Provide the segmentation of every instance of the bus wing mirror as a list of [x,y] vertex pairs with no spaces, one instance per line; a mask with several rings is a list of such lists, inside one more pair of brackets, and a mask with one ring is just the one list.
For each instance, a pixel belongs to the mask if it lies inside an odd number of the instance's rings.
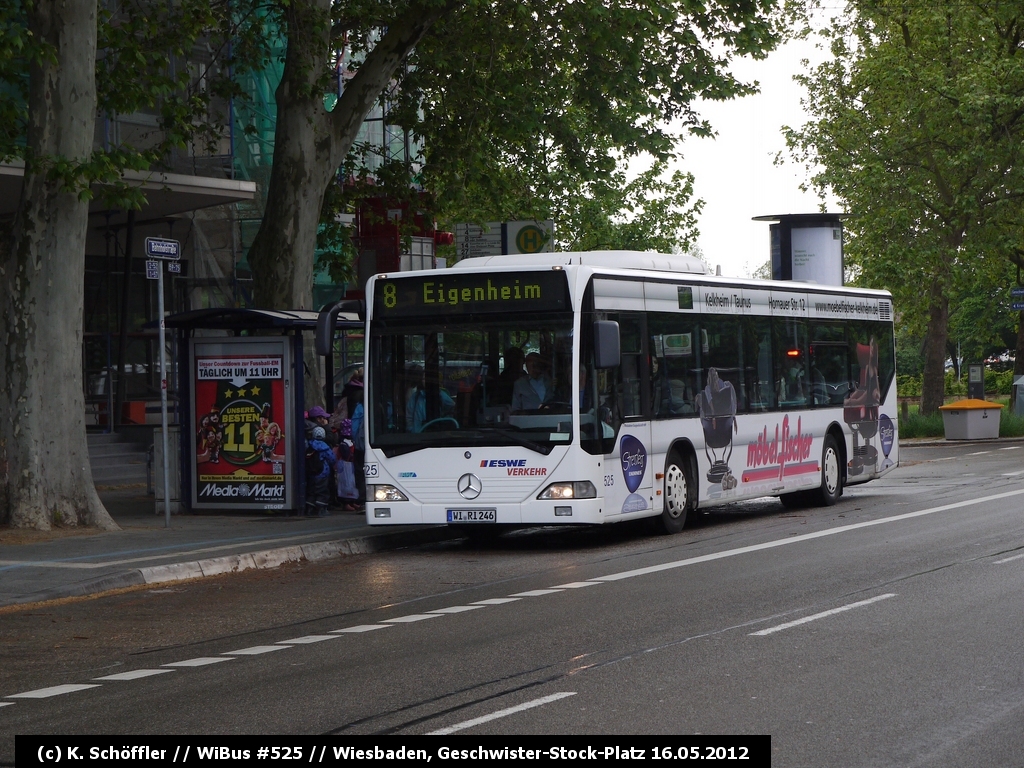
[[620,364],[620,341],[619,324],[615,321],[596,320],[593,327],[595,363],[596,369],[606,369],[616,367]]
[[357,313],[361,321],[365,316],[365,304],[360,300],[345,300],[324,305],[318,316],[315,332],[315,350],[317,355],[325,357],[331,355],[334,333],[336,326],[338,314],[343,311]]

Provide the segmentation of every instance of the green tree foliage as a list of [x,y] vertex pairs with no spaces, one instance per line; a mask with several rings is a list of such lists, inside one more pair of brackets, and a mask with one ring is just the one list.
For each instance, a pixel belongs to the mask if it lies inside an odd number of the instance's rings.
[[1005,260],[1018,258],[1022,228],[1020,205],[1024,184],[1024,166],[1020,164],[1024,133],[1024,51],[1020,50],[1023,16],[1017,4],[907,4],[885,1],[853,2],[821,32],[834,57],[799,79],[807,89],[806,105],[813,119],[786,137],[796,159],[820,167],[812,182],[820,191],[831,190],[849,210],[847,254],[862,284],[892,289],[902,320],[924,331],[922,413],[932,413],[943,401],[943,366],[946,353],[952,298],[984,282],[1005,288]]
[[[308,260],[314,246],[310,227],[301,220],[304,200],[324,201],[326,187],[335,183],[334,171],[353,147],[359,123],[377,98],[388,98],[392,121],[413,131],[425,149],[425,165],[413,180],[428,192],[433,211],[450,222],[559,217],[568,242],[588,243],[579,226],[594,226],[592,242],[639,243],[637,233],[645,226],[659,230],[649,245],[687,244],[695,209],[689,202],[687,177],[663,178],[662,171],[678,140],[663,127],[674,118],[698,134],[711,132],[693,108],[696,99],[726,99],[752,90],[729,75],[728,65],[734,55],[763,56],[776,42],[772,0],[721,3],[504,0],[409,0],[395,3],[333,2],[334,36],[309,35],[303,43],[306,58],[299,70],[309,76],[302,104],[278,91],[278,107],[303,111],[305,121],[288,135],[277,134],[275,157],[284,150],[291,166],[326,165],[327,176],[281,174],[272,179],[267,220],[253,247],[257,297],[269,305],[300,300],[309,274],[284,267]],[[340,42],[339,30],[359,65],[328,120],[314,87],[316,61],[327,67]],[[633,181],[626,178],[622,165],[642,153],[654,158],[656,169]],[[401,57],[384,81],[370,77],[385,57]],[[327,0],[294,0],[293,7],[322,5]],[[430,22],[409,34],[409,17]],[[369,102],[365,97],[370,84],[379,88]],[[288,237],[278,236],[282,225],[288,225]],[[289,33],[289,56],[297,39]]]
[[668,173],[663,162],[659,162],[631,179],[623,168],[617,168],[605,177],[582,183],[576,178],[553,192],[550,216],[555,223],[556,248],[560,250],[653,250],[666,253],[687,251],[695,245],[697,233],[697,218],[703,206],[703,200],[692,201],[693,176],[679,171]]

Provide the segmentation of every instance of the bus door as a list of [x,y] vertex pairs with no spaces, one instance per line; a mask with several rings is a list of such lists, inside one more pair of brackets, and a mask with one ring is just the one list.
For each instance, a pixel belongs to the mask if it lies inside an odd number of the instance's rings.
[[614,433],[614,443],[602,461],[606,518],[650,510],[653,504],[653,476],[656,468],[652,466],[651,441],[651,422],[649,416],[649,375],[647,363],[645,316],[641,313],[620,312],[616,313],[601,313],[601,318],[619,322],[621,358],[619,367],[597,371],[600,396],[599,414],[607,434]]

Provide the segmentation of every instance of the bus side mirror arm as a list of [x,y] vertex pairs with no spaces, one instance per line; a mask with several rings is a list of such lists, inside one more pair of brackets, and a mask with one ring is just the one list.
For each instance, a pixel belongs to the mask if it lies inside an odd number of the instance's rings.
[[344,300],[324,305],[318,316],[315,332],[315,350],[317,355],[325,357],[331,355],[335,328],[338,314],[342,311],[357,313],[360,319],[365,318],[365,303],[360,300]]
[[620,363],[620,340],[619,325],[616,321],[596,320],[593,327],[595,365],[596,369],[605,369],[617,367]]

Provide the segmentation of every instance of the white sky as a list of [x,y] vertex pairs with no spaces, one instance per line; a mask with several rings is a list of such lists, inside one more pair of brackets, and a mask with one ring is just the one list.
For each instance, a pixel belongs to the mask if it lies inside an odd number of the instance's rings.
[[[769,260],[769,223],[750,221],[754,216],[818,212],[819,200],[812,192],[802,193],[798,187],[807,175],[804,169],[791,161],[780,129],[782,125],[800,126],[807,121],[800,102],[804,89],[792,80],[793,74],[802,71],[801,58],[819,61],[823,55],[809,41],[795,41],[783,45],[763,61],[736,60],[731,70],[743,81],[757,80],[760,84],[760,94],[727,102],[705,102],[698,109],[719,135],[716,139],[687,138],[682,146],[683,160],[679,166],[695,175],[695,197],[706,201],[698,223],[700,234],[698,244],[711,268],[720,265],[724,276],[745,277]],[[787,162],[778,168],[773,163],[774,156],[781,151]],[[827,210],[834,212],[839,210],[834,200]]]

